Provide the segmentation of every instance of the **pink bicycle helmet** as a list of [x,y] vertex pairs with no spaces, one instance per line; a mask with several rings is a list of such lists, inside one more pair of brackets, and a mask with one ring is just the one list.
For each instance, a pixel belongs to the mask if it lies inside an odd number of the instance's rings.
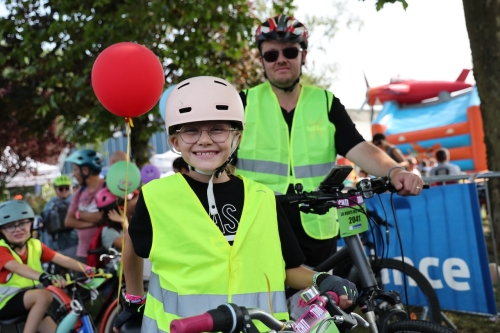
[[111,193],[107,187],[105,187],[97,192],[95,199],[97,208],[103,208],[110,205],[114,203],[116,203],[116,196],[112,193]]
[[231,83],[223,79],[209,76],[200,76],[187,79],[179,83],[173,90],[167,99],[165,111],[165,121],[167,132],[170,135],[174,133],[178,125],[201,121],[229,121],[234,122],[239,129],[244,129],[244,110],[242,102],[238,92]]

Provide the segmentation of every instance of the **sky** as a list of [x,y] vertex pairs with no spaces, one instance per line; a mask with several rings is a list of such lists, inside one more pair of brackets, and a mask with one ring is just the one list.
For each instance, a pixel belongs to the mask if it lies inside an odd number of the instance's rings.
[[[354,15],[358,16],[363,23],[362,28],[347,28],[345,24],[339,26],[339,31],[331,41],[320,40],[321,31],[311,35],[310,43],[317,46],[320,42],[327,50],[327,54],[313,48],[309,50],[307,62],[315,61],[317,65],[334,61],[338,71],[333,75],[335,79],[330,89],[348,109],[359,109],[365,99],[366,85],[363,76],[364,71],[371,87],[389,83],[390,78],[399,76],[416,80],[432,80],[455,81],[463,68],[472,69],[471,51],[464,16],[462,0],[408,0],[409,7],[405,11],[400,3],[387,4],[378,13],[375,8],[375,0],[367,0],[363,2],[355,0],[346,0],[348,10]],[[295,16],[298,20],[304,20],[306,14],[322,16],[334,10],[333,0],[294,0],[298,7]],[[465,82],[474,83],[472,71]]]
[[[310,46],[307,63],[316,62],[316,72],[320,72],[323,64],[335,62],[337,68],[336,72],[327,74],[334,79],[330,89],[348,109],[359,109],[363,103],[366,93],[366,86],[363,76],[364,72],[371,87],[389,83],[390,78],[398,76],[418,80],[455,80],[463,68],[472,68],[471,52],[464,17],[462,0],[408,0],[409,6],[405,11],[400,3],[386,4],[380,12],[375,11],[375,0],[360,1],[356,0],[294,0],[298,8],[294,16],[303,22],[306,15],[327,15],[335,11],[334,2],[345,2],[347,11],[361,20],[363,24],[361,28],[355,27],[347,28],[345,24],[341,23],[337,34],[330,42],[321,37],[322,31],[314,31],[310,38]],[[313,46],[322,44],[327,50],[326,54]],[[4,3],[0,1],[0,15],[5,15]],[[475,83],[471,72],[466,82]]]

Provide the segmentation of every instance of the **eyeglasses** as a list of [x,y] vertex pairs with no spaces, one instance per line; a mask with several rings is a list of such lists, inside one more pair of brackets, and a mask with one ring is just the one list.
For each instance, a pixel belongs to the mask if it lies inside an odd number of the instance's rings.
[[4,230],[10,233],[12,233],[14,232],[16,228],[23,229],[24,229],[32,222],[30,221],[24,221],[16,224],[10,224],[6,226],[3,227]]
[[201,130],[198,126],[192,125],[187,125],[176,131],[180,136],[183,141],[188,144],[192,144],[198,142],[200,138],[203,131],[206,131],[213,142],[217,143],[221,143],[225,142],[228,138],[231,131],[236,131],[237,129],[229,127],[223,124],[212,125],[208,130]]
[[69,189],[69,186],[57,186],[59,187],[55,187],[60,191],[69,191],[70,187]]
[[299,52],[303,51],[303,49],[294,47],[288,47],[290,48],[285,48],[281,51],[277,50],[273,50],[264,52],[262,56],[266,62],[274,62],[278,60],[280,52],[282,53],[285,58],[290,59],[294,59],[298,57]]

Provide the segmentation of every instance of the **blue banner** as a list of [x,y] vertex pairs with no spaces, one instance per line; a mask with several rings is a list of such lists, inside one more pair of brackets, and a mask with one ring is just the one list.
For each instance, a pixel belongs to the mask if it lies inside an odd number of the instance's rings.
[[[489,271],[487,251],[483,231],[476,185],[472,184],[458,184],[432,187],[423,191],[421,195],[414,197],[404,197],[394,194],[393,201],[399,226],[405,261],[418,269],[430,282],[439,297],[441,308],[447,310],[497,315],[497,310],[492,283]],[[380,196],[385,212],[379,199],[375,197],[366,201],[366,208],[374,211],[389,223],[390,237],[389,249],[385,248],[389,258],[401,259],[401,252],[391,206],[389,193]],[[400,284],[402,280],[395,277],[390,283]],[[393,288],[389,284],[385,289],[401,289],[401,285]],[[378,252],[381,252],[381,242],[378,241]]]

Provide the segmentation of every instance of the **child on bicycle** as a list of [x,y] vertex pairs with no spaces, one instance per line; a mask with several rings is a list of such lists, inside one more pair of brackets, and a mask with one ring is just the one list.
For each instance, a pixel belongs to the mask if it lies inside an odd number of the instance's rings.
[[38,288],[41,282],[45,287],[51,284],[63,288],[67,283],[61,276],[44,273],[41,264],[49,261],[66,268],[85,273],[94,271],[91,267],[87,267],[70,258],[52,250],[38,240],[31,238],[31,230],[35,215],[31,207],[24,200],[12,200],[0,204],[0,319],[8,319],[19,316],[27,315],[24,332],[54,333],[56,329],[56,325],[52,318],[45,314],[52,301],[52,295],[50,291]]
[[[236,89],[227,81],[214,77],[203,76],[188,79],[178,84],[167,100],[165,116],[170,148],[181,155],[190,167],[188,174],[179,173],[152,181],[143,186],[126,238],[123,260],[127,292],[124,309],[115,322],[115,328],[119,328],[125,321],[137,315],[145,301],[145,307],[142,328],[143,332],[170,331],[170,322],[176,318],[200,314],[229,301],[241,306],[256,307],[271,312],[270,302],[275,316],[280,319],[288,318],[285,294],[285,285],[301,290],[314,284],[336,292],[341,298],[340,306],[344,308],[352,304],[357,295],[356,286],[349,281],[324,273],[318,274],[302,266],[304,258],[286,218],[272,191],[268,187],[239,176],[232,175],[228,166],[239,143],[244,125],[243,105]],[[131,253],[132,246],[137,255],[151,260],[152,268],[146,303],[144,295],[141,269],[142,259]]]

